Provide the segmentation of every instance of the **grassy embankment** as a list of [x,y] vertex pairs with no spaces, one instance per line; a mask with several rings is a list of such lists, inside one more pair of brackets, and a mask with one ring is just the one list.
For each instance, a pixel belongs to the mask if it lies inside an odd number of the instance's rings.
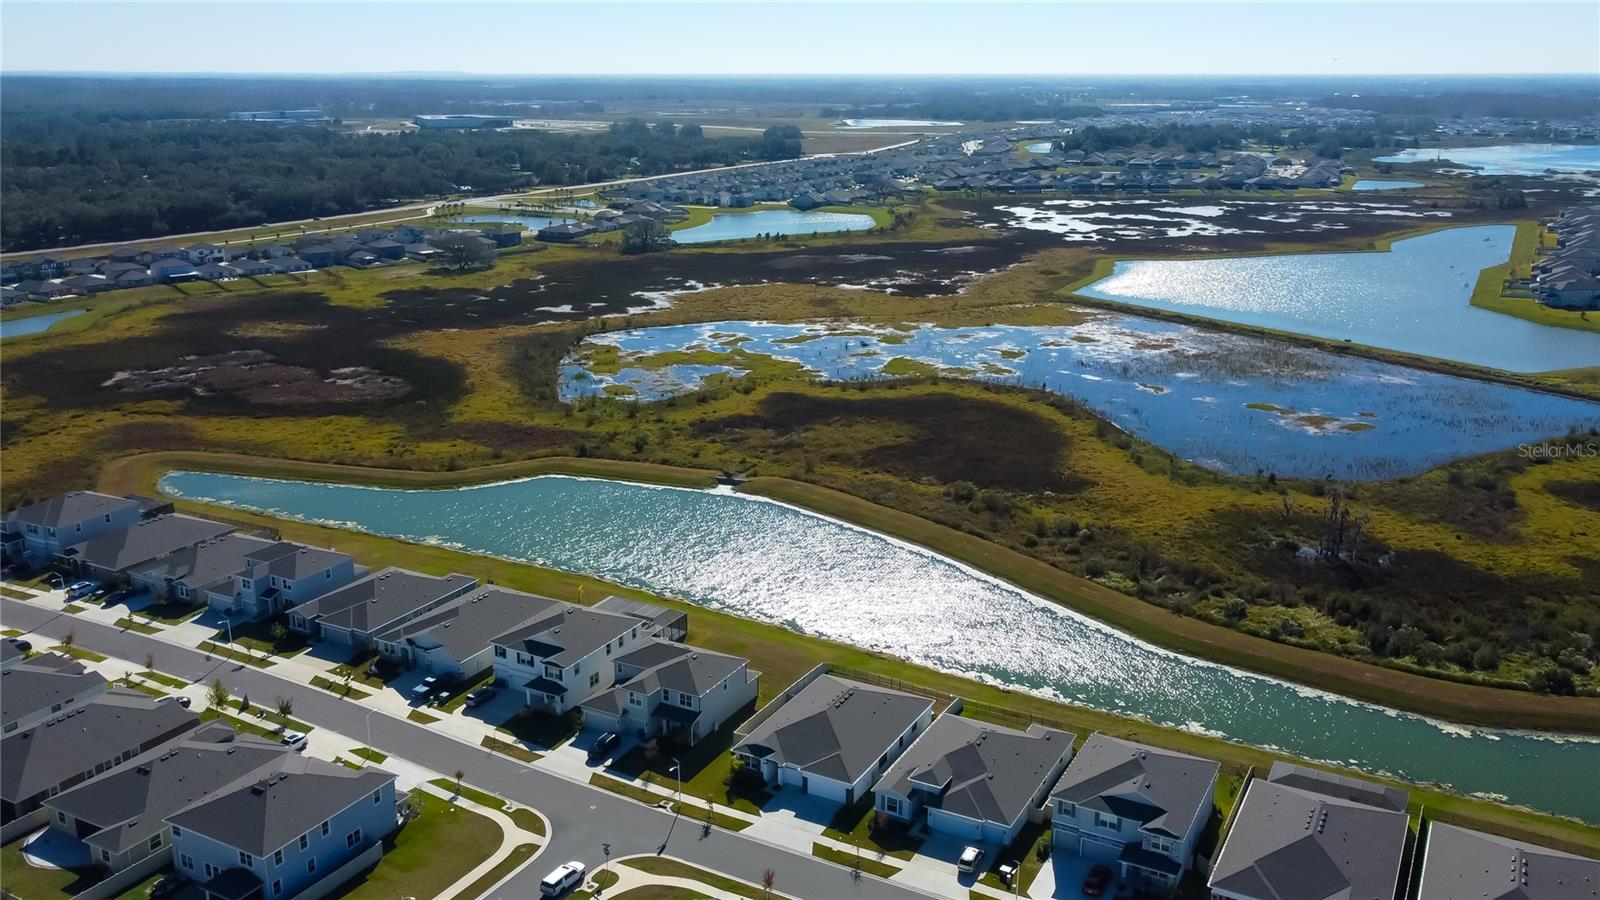
[[[279,527],[285,538],[344,549],[373,567],[396,563],[427,572],[464,571],[501,585],[588,603],[612,593],[660,602],[691,612],[694,621],[692,639],[699,645],[756,659],[765,674],[762,685],[763,701],[819,662],[826,661],[1052,720],[1081,733],[1101,731],[1220,760],[1233,772],[1266,767],[1285,756],[1097,710],[1064,704],[983,684],[866,651],[578,575],[451,550],[266,517],[243,516]],[[877,510],[855,498],[833,497],[808,485],[794,485],[795,499],[817,504],[821,510],[921,542],[1030,587],[1038,583],[1050,593],[1061,573],[1033,571],[1039,564],[975,539],[887,510]],[[1584,824],[1423,787],[1413,787],[1414,803],[1439,818],[1549,843],[1600,853],[1600,830]],[[202,454],[161,454],[110,466],[100,486],[106,490],[150,489],[158,474],[173,466],[228,470]],[[1500,696],[1500,716],[1526,716],[1532,707],[1549,706],[1528,718],[1578,718],[1592,723],[1592,712],[1568,713],[1569,701],[1479,689],[1485,697]],[[328,478],[338,469],[325,465],[304,473],[292,462],[255,461],[247,474]],[[1418,678],[1416,687],[1427,694],[1454,697],[1460,686]],[[1404,684],[1411,680],[1369,666],[1373,677],[1353,679],[1355,684]],[[1147,614],[1171,628],[1188,629],[1190,620],[1153,610]],[[1139,609],[1135,601],[1103,597],[1110,614]],[[1306,663],[1337,668],[1346,661],[1313,653]],[[787,483],[761,482],[753,486],[783,498]],[[178,505],[204,515],[208,506],[180,501]],[[540,461],[541,471],[559,471],[561,461]],[[1587,710],[1596,701],[1570,701],[1572,709]],[[1223,631],[1217,637],[1231,640],[1239,636]],[[1122,619],[1144,628],[1137,615],[1130,619]],[[359,482],[362,473],[346,472]],[[1259,641],[1263,651],[1275,646]],[[470,472],[455,477],[473,480]]]

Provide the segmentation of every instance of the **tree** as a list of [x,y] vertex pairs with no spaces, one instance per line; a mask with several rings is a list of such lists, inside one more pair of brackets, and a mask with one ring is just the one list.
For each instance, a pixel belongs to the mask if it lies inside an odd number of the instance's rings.
[[644,219],[630,225],[624,230],[621,245],[621,252],[626,255],[646,253],[668,249],[675,245],[667,228],[661,223],[652,219]]
[[456,270],[460,271],[479,266],[489,266],[493,264],[494,254],[477,233],[467,232],[452,232],[433,240],[433,245],[443,253],[444,257]]
[[294,701],[292,697],[282,696],[276,697],[276,707],[277,711],[281,716],[288,717],[293,714]]
[[700,139],[704,136],[702,128],[699,124],[690,123],[679,127],[678,134],[681,138]]
[[61,646],[69,650],[75,645],[75,630],[69,630],[61,641]]
[[207,690],[207,703],[210,708],[220,710],[225,706],[229,698],[228,691],[219,678],[214,680]]
[[280,643],[287,637],[289,633],[287,628],[282,622],[274,621],[269,630],[269,634],[275,644]]
[[762,878],[762,884],[766,899],[770,900],[771,895],[775,879],[775,871],[769,868],[764,871]]
[[458,769],[454,771],[453,775],[455,782],[455,794],[459,797],[461,793],[462,782],[465,774],[463,770]]
[[155,656],[153,652],[147,652],[144,657],[144,671],[153,671],[155,668]]

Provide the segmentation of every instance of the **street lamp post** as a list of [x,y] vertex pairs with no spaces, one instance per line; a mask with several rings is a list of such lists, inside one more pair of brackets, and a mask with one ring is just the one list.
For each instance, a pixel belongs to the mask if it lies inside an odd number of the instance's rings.
[[602,844],[603,855],[604,857],[603,871],[609,876],[609,858],[611,854],[611,844],[607,842]]
[[677,802],[681,811],[682,795],[682,787],[681,766],[677,758],[673,758],[673,771],[677,780]]
[[371,722],[372,710],[369,709],[366,715],[367,741],[366,745],[367,753],[362,754],[363,761],[362,766],[364,769],[371,754],[372,747],[371,730]]
[[1013,891],[1013,900],[1017,900],[1020,891],[1021,871],[1021,865],[1020,860],[1013,860],[1013,867],[1012,881]]

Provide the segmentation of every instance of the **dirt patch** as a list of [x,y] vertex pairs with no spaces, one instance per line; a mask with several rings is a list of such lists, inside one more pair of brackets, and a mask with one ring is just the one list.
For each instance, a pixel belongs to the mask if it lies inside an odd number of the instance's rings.
[[969,481],[982,486],[1029,491],[1075,491],[1083,485],[1059,470],[1070,440],[1048,419],[1003,402],[942,395],[874,396],[853,397],[781,392],[762,398],[756,414],[717,418],[696,425],[696,434],[722,443],[737,445],[751,453],[819,457],[860,468],[885,471],[908,478],[945,483]]
[[1545,485],[1549,493],[1566,502],[1600,512],[1600,482],[1554,481]]
[[[580,433],[562,429],[501,422],[476,421],[450,423],[438,437],[455,437],[498,451],[517,454],[560,447],[575,446],[582,437]],[[419,433],[418,437],[428,437]]]
[[411,391],[405,380],[362,366],[345,366],[323,374],[309,367],[281,364],[271,354],[257,348],[216,354],[181,357],[174,365],[151,369],[119,371],[102,385],[121,393],[146,394],[188,392],[201,397],[217,394],[232,394],[254,404],[289,406],[367,402],[398,399]]

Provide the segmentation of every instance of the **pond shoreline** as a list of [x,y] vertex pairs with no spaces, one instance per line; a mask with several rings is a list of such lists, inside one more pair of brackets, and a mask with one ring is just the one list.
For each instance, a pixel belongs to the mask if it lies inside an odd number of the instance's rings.
[[[850,495],[787,478],[757,477],[739,488],[924,547],[1161,647],[1357,699],[1464,724],[1600,735],[1600,697],[1565,698],[1454,681],[1274,642],[1172,613],[992,543]],[[444,489],[558,474],[691,487],[712,487],[720,473],[632,462],[553,457],[452,472],[423,472],[272,459],[197,451],[170,451],[134,455],[111,462],[99,475],[100,490],[149,493],[167,472],[180,469],[345,484]]]

